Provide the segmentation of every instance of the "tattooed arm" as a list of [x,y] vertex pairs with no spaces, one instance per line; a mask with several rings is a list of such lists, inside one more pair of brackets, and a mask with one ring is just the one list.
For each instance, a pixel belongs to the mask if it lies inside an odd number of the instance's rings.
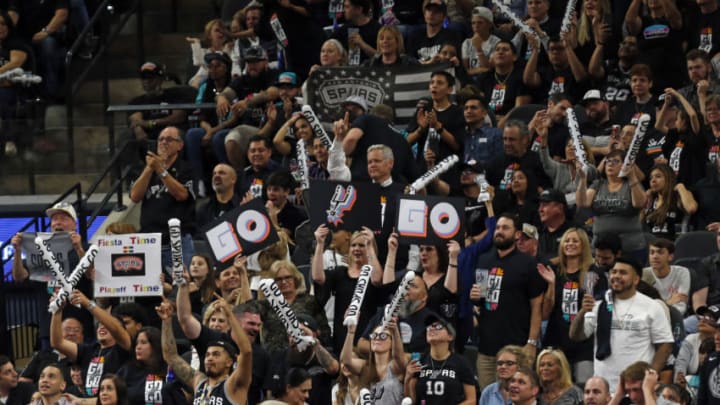
[[189,364],[181,358],[177,351],[177,347],[172,325],[172,308],[169,302],[165,301],[159,306],[155,308],[162,322],[162,351],[165,362],[172,368],[174,373],[181,381],[194,389],[200,380],[206,377],[204,374],[193,370]]
[[317,359],[319,363],[328,374],[333,375],[338,373],[339,369],[339,364],[337,360],[326,350],[317,339],[314,348],[315,354]]

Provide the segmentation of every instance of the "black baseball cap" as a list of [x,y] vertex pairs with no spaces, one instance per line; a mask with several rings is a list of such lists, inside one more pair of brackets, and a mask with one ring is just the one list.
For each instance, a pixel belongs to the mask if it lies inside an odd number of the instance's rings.
[[208,349],[210,347],[220,347],[224,349],[228,354],[229,356],[233,358],[237,356],[238,355],[238,351],[234,345],[226,341],[222,340],[218,340],[212,342],[207,345]]
[[206,64],[210,64],[213,60],[218,60],[224,63],[228,68],[232,66],[232,61],[231,59],[226,53],[222,52],[209,52],[204,56],[204,60]]
[[447,319],[436,313],[431,311],[425,319],[424,325],[429,326],[437,322],[443,325],[451,336],[456,337],[456,331],[454,325],[449,321]]
[[539,200],[541,202],[557,202],[567,206],[567,201],[564,193],[559,190],[555,189],[548,189],[543,191],[540,195]]

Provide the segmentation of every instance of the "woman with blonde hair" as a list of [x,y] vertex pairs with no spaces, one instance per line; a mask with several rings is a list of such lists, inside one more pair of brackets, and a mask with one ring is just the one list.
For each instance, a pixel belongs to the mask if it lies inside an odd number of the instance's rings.
[[[577,21],[576,35],[570,36],[570,44],[575,50],[577,56],[584,65],[588,65],[595,48],[597,31],[611,27],[612,23],[611,6],[609,0],[583,0],[579,5],[579,10]],[[605,49],[614,52],[617,48],[617,43],[613,44],[601,42]],[[614,41],[612,35],[602,36],[608,41]],[[598,38],[599,42],[603,40]]]
[[573,385],[572,375],[568,361],[564,354],[561,350],[553,349],[549,348],[542,351],[539,355],[537,361],[536,371],[539,377],[542,390],[538,404],[543,405],[577,405],[582,403],[583,397],[583,393],[577,386]]
[[324,260],[324,250],[325,242],[330,230],[326,225],[321,225],[315,230],[316,248],[311,263],[312,278],[315,286],[315,295],[321,303],[325,303],[331,295],[335,296],[333,308],[333,328],[334,334],[333,341],[334,347],[341,348],[345,339],[346,328],[343,324],[343,315],[350,303],[355,287],[363,266],[368,265],[372,266],[371,283],[368,287],[359,316],[357,328],[363,331],[374,314],[373,308],[380,304],[379,290],[374,287],[382,286],[382,268],[377,256],[377,248],[373,233],[368,228],[352,233],[349,240],[349,247],[346,260],[338,266],[326,266]]
[[[293,263],[289,260],[280,260],[273,263],[270,267],[270,274],[284,298],[296,314],[305,314],[314,318],[319,327],[320,339],[325,346],[329,343],[331,334],[326,315],[323,309],[318,303],[315,297],[305,292],[304,277]],[[266,298],[261,301],[266,307],[267,316],[263,323],[263,333],[265,337],[265,348],[270,353],[286,349],[288,345],[288,337],[283,323],[270,306]]]
[[377,36],[377,54],[363,63],[363,66],[370,67],[379,67],[402,66],[418,65],[420,63],[413,58],[405,54],[403,36],[397,27],[393,25],[389,25],[379,28]]
[[500,349],[496,356],[496,367],[497,381],[485,387],[482,392],[480,399],[479,405],[505,405],[510,401],[509,384],[511,378],[521,367],[532,367],[532,361],[528,359],[523,348],[516,345],[507,345]]
[[548,286],[543,298],[543,319],[548,321],[547,331],[542,344],[547,347],[551,346],[562,349],[567,355],[573,367],[574,374],[578,384],[582,384],[593,375],[593,339],[589,338],[581,342],[572,341],[569,337],[570,323],[578,313],[585,290],[592,295],[596,293],[601,294],[607,287],[605,276],[589,271],[593,263],[590,242],[585,231],[580,228],[569,228],[562,236],[558,250],[558,256],[550,261],[556,270],[542,264],[538,264],[538,270],[540,274],[547,282]]

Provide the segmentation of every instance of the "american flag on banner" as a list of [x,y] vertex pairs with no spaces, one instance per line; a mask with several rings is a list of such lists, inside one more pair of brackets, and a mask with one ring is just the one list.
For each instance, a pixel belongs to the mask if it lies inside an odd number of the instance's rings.
[[430,76],[433,71],[444,70],[454,74],[453,70],[449,64],[427,65],[384,68],[350,67],[318,68],[312,73],[307,82],[307,98],[305,102],[311,106],[320,120],[324,122],[331,122],[341,117],[341,103],[351,96],[360,96],[364,98],[370,108],[378,104],[386,104],[394,108],[396,117],[395,124],[406,125],[414,115],[418,99],[429,96],[429,88]]

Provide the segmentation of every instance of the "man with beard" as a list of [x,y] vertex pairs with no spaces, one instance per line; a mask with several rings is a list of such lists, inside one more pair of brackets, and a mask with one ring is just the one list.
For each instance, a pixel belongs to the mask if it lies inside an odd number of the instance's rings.
[[201,228],[235,208],[240,204],[240,198],[235,192],[235,187],[237,180],[237,176],[236,172],[230,165],[221,163],[213,168],[212,183],[212,188],[215,193],[209,197],[208,201],[201,207],[197,210],[197,220],[198,228]]
[[580,125],[580,130],[583,135],[583,140],[588,142],[591,148],[591,152],[596,155],[601,154],[601,148],[608,147],[612,129],[612,124],[610,120],[610,110],[608,101],[602,95],[601,91],[597,89],[591,89],[586,92],[582,100],[586,113],[588,119]]
[[477,365],[479,384],[483,388],[494,381],[496,365],[496,354],[504,345],[511,344],[524,346],[524,350],[530,358],[534,358],[540,333],[542,298],[546,284],[537,272],[535,259],[519,251],[516,247],[516,241],[520,238],[521,228],[518,217],[507,213],[499,216],[493,238],[494,248],[483,254],[478,258],[475,272],[477,281],[483,281],[473,286],[470,292],[470,299],[481,309],[478,324],[478,356]]
[[35,396],[38,398],[27,405],[67,405],[72,404],[62,395],[67,385],[63,376],[62,370],[58,367],[54,365],[47,365],[41,372],[38,385],[38,395]]
[[[686,63],[690,84],[689,84],[677,90],[693,107],[696,111],[700,111],[699,93],[700,89],[706,94],[716,94],[720,91],[720,87],[713,78],[713,69],[708,54],[702,50],[696,49],[691,49],[686,55]],[[713,3],[716,10],[718,6],[716,2],[707,1],[708,4]],[[714,37],[720,39],[720,32]]]
[[[432,312],[426,308],[427,294],[427,287],[421,275],[417,275],[409,284],[409,288],[404,300],[400,304],[397,323],[403,339],[404,350],[406,353],[423,352],[427,349],[425,320]],[[370,352],[370,335],[376,327],[380,325],[382,321],[384,313],[384,305],[378,308],[378,312],[370,321],[358,342],[356,351],[362,356],[367,356]]]
[[[246,333],[234,321],[232,329],[236,344],[240,349],[239,355],[231,344],[222,340],[209,343],[203,361],[205,372],[196,371],[178,355],[175,337],[173,333],[172,316],[172,307],[169,302],[165,301],[156,309],[162,321],[162,344],[163,358],[172,369],[178,379],[194,389],[194,403],[221,404],[245,404],[248,400],[248,392],[252,377],[252,348]],[[229,305],[223,299],[222,304],[229,313]],[[237,367],[233,370],[234,358],[237,354]]]
[[262,310],[253,302],[242,304],[234,307],[233,312],[234,316],[237,317],[241,327],[247,335],[252,345],[253,361],[252,381],[248,393],[248,405],[254,405],[262,402],[265,396],[265,391],[271,389],[271,363],[269,355],[262,346],[260,342],[259,335],[262,328]]
[[[646,361],[658,372],[663,369],[666,361],[672,350],[674,340],[669,322],[662,304],[636,291],[642,276],[642,269],[632,258],[619,257],[610,271],[610,293],[606,293],[602,300],[596,303],[592,295],[586,293],[583,299],[581,309],[570,324],[570,338],[580,342],[595,334],[595,352],[594,375],[605,378],[611,386],[618,386],[620,371],[637,361]],[[587,313],[592,314],[586,318]]]
[[[565,149],[567,141],[570,136],[568,128],[565,123],[566,113],[567,109],[573,107],[573,105],[566,94],[562,93],[555,93],[548,98],[547,105],[545,112],[547,119],[547,141],[549,154],[556,160],[561,160],[565,159]],[[531,132],[531,140],[537,136],[535,127],[531,121],[529,128]]]

